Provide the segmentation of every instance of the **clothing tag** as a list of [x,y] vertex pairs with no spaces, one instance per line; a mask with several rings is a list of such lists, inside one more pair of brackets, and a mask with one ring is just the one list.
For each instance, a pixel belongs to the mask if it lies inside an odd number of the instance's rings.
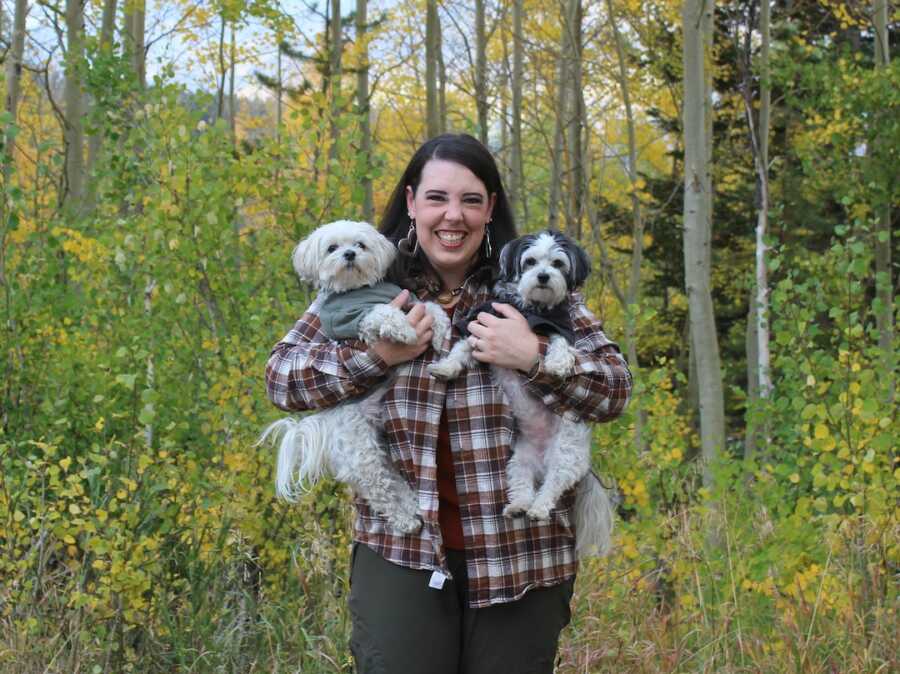
[[431,576],[429,583],[429,587],[440,590],[443,586],[446,580],[447,576],[438,570],[434,570]]

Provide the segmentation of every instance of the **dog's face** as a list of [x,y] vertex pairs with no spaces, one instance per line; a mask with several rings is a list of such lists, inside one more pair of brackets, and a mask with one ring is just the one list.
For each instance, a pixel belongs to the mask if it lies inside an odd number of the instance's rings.
[[525,305],[538,305],[552,307],[566,300],[568,292],[581,285],[590,272],[590,261],[586,254],[573,240],[561,233],[549,230],[536,234],[522,236],[503,247],[500,258],[500,280],[515,286]]
[[341,220],[324,225],[318,228],[296,246],[292,256],[293,267],[300,278],[314,284],[320,289],[333,292],[342,292],[376,283],[383,278],[395,257],[396,250],[392,243],[368,223]]

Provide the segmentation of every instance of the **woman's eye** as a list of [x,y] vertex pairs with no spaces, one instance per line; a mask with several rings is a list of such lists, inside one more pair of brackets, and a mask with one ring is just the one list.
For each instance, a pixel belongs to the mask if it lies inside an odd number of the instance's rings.
[[327,253],[332,253],[338,249],[338,246],[333,244],[327,248]]
[[367,250],[367,249],[364,243],[360,241],[355,244],[362,250],[364,251]]
[[524,262],[525,266],[532,266],[536,264],[536,260],[533,258],[527,258]]

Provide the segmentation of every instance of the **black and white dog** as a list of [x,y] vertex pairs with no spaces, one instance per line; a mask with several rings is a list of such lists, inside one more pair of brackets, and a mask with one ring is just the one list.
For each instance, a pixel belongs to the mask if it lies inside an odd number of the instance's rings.
[[[612,527],[612,506],[607,492],[590,470],[591,431],[588,425],[580,420],[554,414],[540,401],[527,392],[520,373],[491,365],[492,376],[505,393],[517,423],[517,434],[507,471],[509,498],[504,514],[511,517],[524,513],[537,521],[547,521],[553,508],[564,492],[577,485],[575,514],[576,548],[579,555],[604,554],[608,551]],[[500,258],[500,274],[492,294],[492,301],[511,304],[521,312],[535,332],[550,337],[543,363],[543,371],[560,378],[571,376],[576,362],[575,339],[569,315],[569,292],[581,286],[590,272],[590,261],[586,253],[570,238],[559,232],[549,230],[519,238],[504,246]],[[488,303],[474,309],[458,325],[464,335],[446,357],[429,367],[429,372],[439,379],[454,379],[465,369],[477,366],[464,326],[482,311],[493,311]]]

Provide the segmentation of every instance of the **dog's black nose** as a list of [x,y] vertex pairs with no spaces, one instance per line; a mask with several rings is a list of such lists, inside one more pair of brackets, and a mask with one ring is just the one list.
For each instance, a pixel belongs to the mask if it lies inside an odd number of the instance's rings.
[[550,278],[549,274],[545,273],[540,273],[537,275],[537,279],[540,284],[547,284]]
[[351,250],[348,250],[344,252],[343,257],[348,261],[352,261],[355,259],[356,255],[355,251]]

